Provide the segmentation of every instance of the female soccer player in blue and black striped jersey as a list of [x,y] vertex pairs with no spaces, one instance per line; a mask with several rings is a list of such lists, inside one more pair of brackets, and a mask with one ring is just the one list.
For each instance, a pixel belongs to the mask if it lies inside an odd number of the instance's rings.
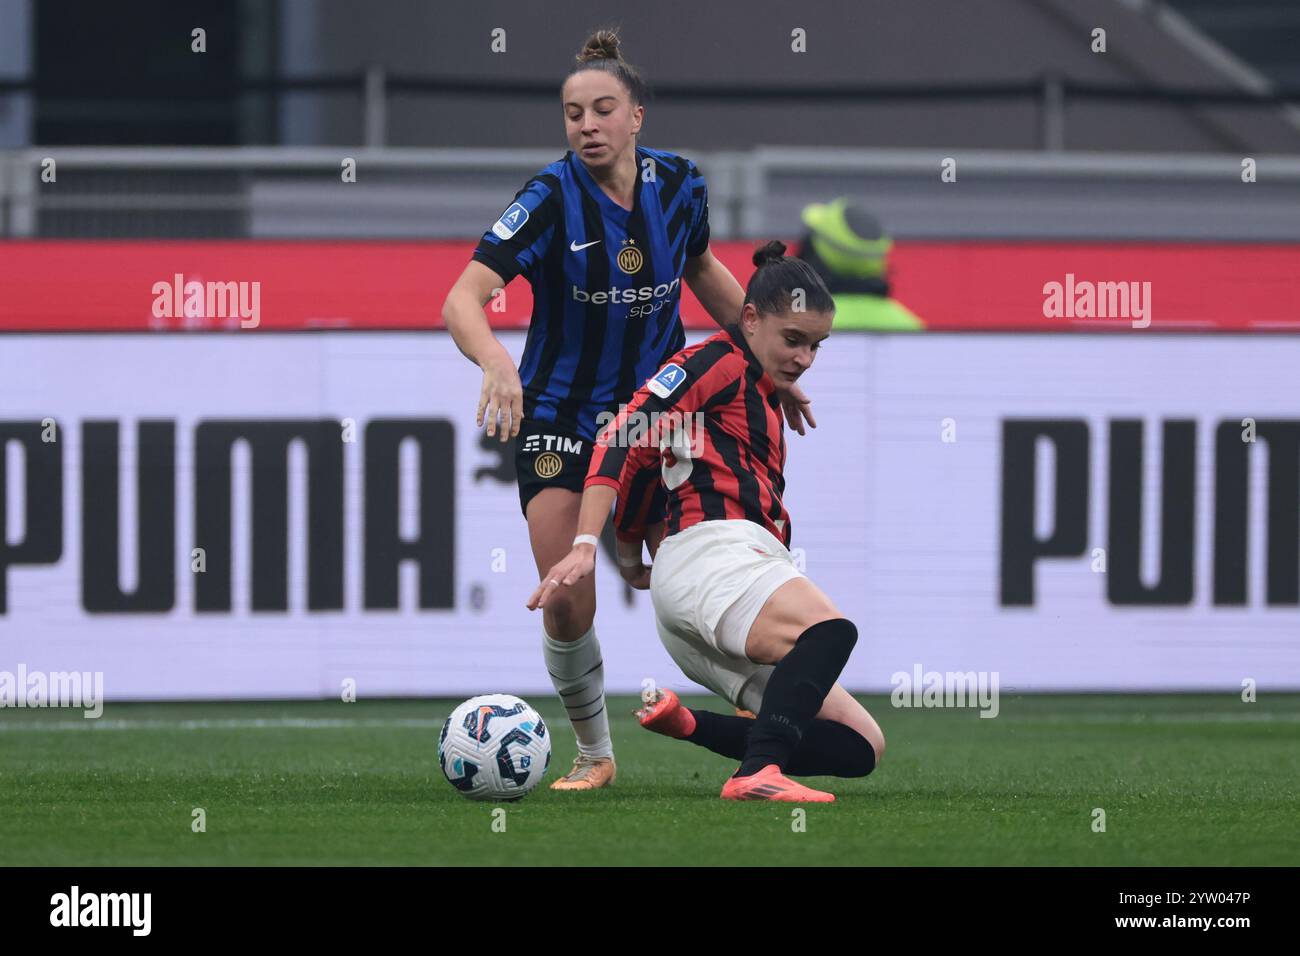
[[[738,322],[745,294],[736,279],[710,252],[707,194],[704,178],[689,159],[636,144],[644,116],[645,85],[635,69],[619,55],[617,35],[601,30],[589,38],[561,90],[569,152],[531,178],[482,239],[443,307],[443,317],[460,350],[484,370],[477,422],[503,441],[514,436],[520,499],[539,572],[549,568],[568,552],[576,532],[582,487],[602,412],[614,414],[685,340],[678,307],[684,280],[719,325]],[[594,630],[595,592],[591,576],[545,607],[544,660],[577,736],[578,756],[572,771],[551,785],[555,789],[593,789],[613,781],[615,769],[604,696],[602,658]],[[484,306],[496,291],[521,274],[533,287],[534,310],[519,369],[491,332]],[[816,426],[797,386],[780,399],[791,426],[802,434],[804,418]],[[653,551],[662,525],[646,536]]]

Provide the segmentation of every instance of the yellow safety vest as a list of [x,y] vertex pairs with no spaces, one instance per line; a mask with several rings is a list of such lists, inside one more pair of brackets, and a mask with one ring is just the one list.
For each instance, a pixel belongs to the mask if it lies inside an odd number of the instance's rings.
[[900,303],[890,298],[865,294],[841,294],[833,295],[836,307],[833,330],[915,331],[923,330],[925,326],[921,319]]

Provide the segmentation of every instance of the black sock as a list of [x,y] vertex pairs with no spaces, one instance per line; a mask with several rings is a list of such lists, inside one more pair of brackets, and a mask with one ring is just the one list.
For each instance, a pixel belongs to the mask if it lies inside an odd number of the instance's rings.
[[[801,742],[789,759],[785,772],[793,776],[817,776],[862,777],[871,773],[875,765],[875,753],[869,742],[852,728],[834,721],[814,719],[805,730]],[[692,709],[697,729],[686,739],[715,753],[732,759],[743,760],[746,752],[750,732],[757,722],[753,719]]]
[[875,752],[868,740],[852,728],[834,721],[815,719],[806,729],[800,744],[789,758],[785,771],[790,776],[817,776],[862,777],[871,773],[875,766]]
[[773,763],[783,770],[843,669],[856,641],[857,631],[851,621],[840,618],[821,622],[804,631],[783,659],[776,664],[767,685],[756,724],[751,731],[744,759],[736,776],[748,776]]
[[743,759],[747,746],[749,734],[755,722],[752,718],[719,714],[707,711],[692,709],[691,712],[696,721],[695,731],[686,739],[715,753],[737,760]]

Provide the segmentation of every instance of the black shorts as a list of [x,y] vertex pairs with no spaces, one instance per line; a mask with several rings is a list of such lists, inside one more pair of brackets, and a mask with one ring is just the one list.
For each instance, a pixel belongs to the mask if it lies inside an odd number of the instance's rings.
[[[593,451],[593,442],[567,430],[561,429],[548,422],[525,419],[515,440],[515,465],[522,513],[526,518],[528,504],[542,489],[556,487],[579,493],[583,490]],[[660,482],[649,513],[651,523],[662,521],[666,512],[666,491]]]
[[516,468],[521,508],[526,518],[528,504],[537,493],[546,488],[557,487],[581,493],[592,454],[592,442],[566,430],[557,428],[548,422],[525,419],[516,438]]

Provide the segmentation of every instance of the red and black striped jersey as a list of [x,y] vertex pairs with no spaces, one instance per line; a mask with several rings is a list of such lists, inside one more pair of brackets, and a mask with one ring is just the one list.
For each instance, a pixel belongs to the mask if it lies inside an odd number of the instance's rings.
[[677,352],[598,433],[585,485],[605,484],[617,489],[616,534],[625,540],[639,540],[644,531],[648,509],[660,479],[668,491],[666,534],[670,535],[705,520],[749,520],[761,525],[788,547],[791,539],[791,521],[782,501],[786,449],[780,400],[774,383],[748,345],[738,326],[729,326],[701,342]]

